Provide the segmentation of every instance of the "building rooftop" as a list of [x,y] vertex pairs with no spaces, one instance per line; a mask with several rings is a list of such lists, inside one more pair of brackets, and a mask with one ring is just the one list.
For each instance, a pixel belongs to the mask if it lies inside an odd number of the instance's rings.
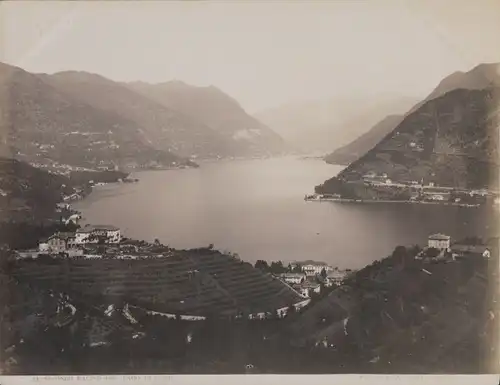
[[74,238],[75,237],[75,233],[71,232],[58,232],[46,238],[41,239],[40,242],[44,243],[45,242],[49,241],[50,239],[57,238],[67,240],[70,238]]
[[73,232],[58,232],[51,236],[49,239],[54,237],[58,237],[62,239],[74,238],[75,237],[75,233]]
[[299,261],[295,262],[295,264],[303,266],[306,265],[312,265],[323,266],[327,266],[327,263],[322,261],[304,260],[306,261]]
[[334,271],[336,270],[327,272],[327,277],[330,278],[337,278],[346,276],[346,272],[344,271]]
[[306,281],[299,285],[299,287],[305,288],[309,288],[313,289],[316,288],[321,285],[319,284],[314,282]]
[[438,233],[437,234],[433,234],[428,237],[429,240],[440,240],[445,241],[450,240],[450,236]]
[[289,278],[303,278],[305,274],[303,273],[284,273],[280,275],[282,276],[280,277]]

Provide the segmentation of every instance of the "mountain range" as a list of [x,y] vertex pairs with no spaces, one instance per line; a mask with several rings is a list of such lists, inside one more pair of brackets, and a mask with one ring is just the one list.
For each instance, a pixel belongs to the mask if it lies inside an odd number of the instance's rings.
[[392,131],[403,121],[406,116],[422,107],[426,102],[442,96],[448,92],[457,89],[479,90],[494,86],[500,86],[499,64],[495,63],[485,63],[477,66],[467,72],[458,71],[444,78],[428,96],[423,100],[416,104],[404,114],[400,114],[395,110],[375,124],[371,129],[350,143],[342,147],[336,149],[324,158],[328,163],[335,164],[349,164],[357,159],[372,148],[386,135]]
[[61,164],[90,168],[116,166],[123,168],[194,165],[188,158],[254,157],[279,153],[285,149],[284,141],[270,129],[247,114],[236,101],[214,87],[196,87],[177,82],[172,82],[153,85],[142,83],[119,83],[95,74],[83,72],[67,71],[51,75],[30,73],[19,68],[0,63],[0,155],[11,156],[33,163],[55,162]]
[[398,96],[378,96],[376,97],[348,97],[293,103],[264,111],[254,114],[258,119],[266,124],[283,137],[296,151],[307,152],[319,152],[326,153],[333,149],[347,144],[362,134],[377,121],[389,114],[404,112],[416,103],[417,98]]
[[[157,103],[163,107],[189,117],[202,128],[203,133],[211,132],[216,139],[210,138],[211,142],[218,143],[221,148],[214,151],[233,156],[266,156],[282,152],[285,148],[283,139],[268,127],[255,118],[247,114],[237,101],[214,86],[204,87],[195,87],[180,81],[172,81],[167,83],[153,84],[141,82],[128,83],[127,86],[148,99]],[[178,149],[177,153],[188,156],[197,151]],[[189,138],[189,143],[197,143],[201,141],[196,138]]]

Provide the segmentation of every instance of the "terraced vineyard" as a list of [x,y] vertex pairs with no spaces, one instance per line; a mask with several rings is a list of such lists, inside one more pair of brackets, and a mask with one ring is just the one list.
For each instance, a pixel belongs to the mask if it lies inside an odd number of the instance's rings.
[[128,303],[145,309],[174,314],[206,316],[265,313],[275,314],[277,309],[291,306],[305,300],[298,293],[278,280],[255,269],[249,264],[216,251],[204,250],[179,251],[168,257],[141,259],[89,259],[19,260],[14,263],[11,274],[21,281],[47,288],[56,289],[81,298],[113,304]]

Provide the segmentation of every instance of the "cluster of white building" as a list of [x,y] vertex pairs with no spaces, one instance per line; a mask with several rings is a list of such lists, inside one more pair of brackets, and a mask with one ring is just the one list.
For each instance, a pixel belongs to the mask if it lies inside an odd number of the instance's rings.
[[346,271],[335,269],[323,262],[305,261],[305,262],[292,264],[292,268],[300,267],[301,272],[288,272],[280,275],[280,279],[291,286],[304,297],[309,298],[313,293],[318,294],[321,292],[321,283],[326,287],[330,287],[334,285],[341,285],[347,274]]

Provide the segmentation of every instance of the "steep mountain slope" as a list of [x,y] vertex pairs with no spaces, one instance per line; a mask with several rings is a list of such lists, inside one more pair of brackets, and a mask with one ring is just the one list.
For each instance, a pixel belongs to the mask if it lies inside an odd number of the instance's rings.
[[489,243],[493,257],[489,260],[473,257],[448,263],[428,263],[414,259],[416,251],[398,245],[392,255],[360,270],[346,280],[344,284],[316,303],[299,316],[291,328],[292,334],[291,339],[297,343],[315,345],[325,355],[331,352],[331,361],[337,364],[352,360],[360,372],[383,373],[444,373],[498,371],[498,361],[490,361],[497,354],[498,308],[494,303],[498,290],[498,239],[492,239]]
[[415,103],[415,99],[404,97],[389,97],[363,98],[338,98],[300,103],[295,103],[257,113],[255,116],[277,132],[297,149],[307,152],[314,152],[318,151],[327,152],[333,148],[347,144],[363,133],[377,121],[389,114],[405,111]]
[[327,163],[334,164],[345,164],[347,165],[361,156],[376,145],[378,141],[390,132],[403,120],[404,116],[402,115],[388,115],[374,126],[367,132],[363,134],[347,145],[339,148],[324,158]]
[[230,148],[226,149],[226,154],[220,155],[247,156],[269,155],[283,152],[285,148],[282,138],[266,126],[245,112],[238,102],[214,86],[204,87],[195,87],[179,81],[172,81],[167,83],[151,84],[141,82],[129,83],[128,87],[157,102],[168,108],[183,114],[209,127],[220,135]]
[[[437,98],[454,89],[484,89],[488,87],[500,86],[500,64],[496,63],[479,64],[468,72],[456,72],[442,80],[434,90],[422,101],[413,106],[405,115],[390,115],[379,122],[368,132],[347,145],[337,149],[332,153],[325,157],[326,163],[339,164],[348,164],[359,158],[359,157],[370,149],[387,134],[393,130],[408,114],[415,111],[428,101]],[[395,110],[390,113],[395,113]]]
[[385,137],[371,150],[351,164],[336,177],[317,187],[317,192],[338,192],[341,186],[345,187],[345,183],[361,181],[361,177],[368,172],[386,173],[392,180],[423,180],[445,186],[466,187],[475,188],[488,186],[498,189],[498,144],[499,126],[498,116],[499,88],[489,88],[484,90],[470,90],[460,89],[449,92],[438,98],[429,101],[408,116],[390,133]]
[[75,192],[75,185],[66,177],[49,173],[13,159],[0,158],[0,221],[6,221],[12,219],[18,219],[24,216],[29,217],[34,217],[40,214],[44,215],[50,213],[54,208],[56,203],[61,202],[63,194],[70,194]]
[[98,109],[118,115],[135,123],[148,144],[160,150],[169,150],[184,156],[198,155],[204,157],[214,157],[227,152],[230,145],[215,131],[202,122],[145,97],[122,84],[110,80],[99,75],[83,72],[67,71],[50,75],[41,75],[43,80],[60,90]]
[[183,162],[178,156],[153,148],[136,123],[112,112],[95,108],[81,100],[46,83],[42,78],[18,68],[0,64],[0,104],[2,113],[0,130],[2,142],[8,146],[12,155],[32,163],[43,163],[47,161],[54,161],[58,163],[92,168],[98,166],[145,166],[152,164],[170,165]]

